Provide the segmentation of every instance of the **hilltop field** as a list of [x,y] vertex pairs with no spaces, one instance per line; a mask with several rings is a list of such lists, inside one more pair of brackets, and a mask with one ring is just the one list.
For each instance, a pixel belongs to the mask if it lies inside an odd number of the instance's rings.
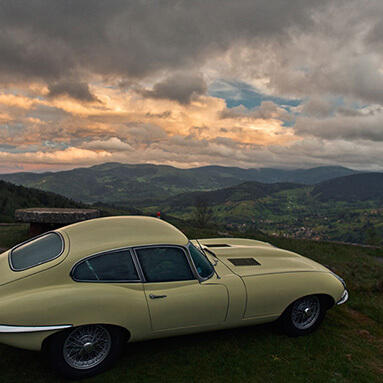
[[[246,236],[267,241],[279,247],[292,250],[329,266],[345,279],[350,293],[350,299],[346,304],[332,309],[327,314],[324,322],[317,332],[307,337],[289,338],[282,334],[275,324],[186,336],[127,345],[124,355],[115,368],[99,376],[83,381],[95,383],[108,381],[114,383],[133,382],[173,383],[202,381],[209,382],[284,382],[288,381],[318,383],[338,382],[343,383],[381,383],[383,375],[383,265],[376,260],[383,255],[383,250],[347,245],[253,235],[249,232]],[[2,381],[9,383],[39,383],[64,382],[50,371],[43,354],[16,349],[0,344],[0,365]],[[28,230],[25,226],[0,227],[0,247],[8,247],[25,238]],[[218,236],[216,230],[198,229],[176,222],[189,238]],[[237,232],[230,232],[235,236],[244,236]],[[20,369],[20,359],[23,363]]]
[[[15,209],[30,207],[79,207],[94,206],[100,209],[103,215],[140,214],[153,215],[160,210],[163,218],[174,224],[190,238],[202,238],[226,235],[253,238],[269,242],[278,247],[294,251],[328,266],[346,280],[351,297],[346,304],[329,311],[321,328],[310,336],[294,339],[284,336],[275,324],[173,338],[127,345],[125,353],[115,368],[99,376],[83,381],[120,383],[131,382],[175,383],[184,382],[269,382],[284,383],[288,381],[318,383],[381,383],[383,379],[383,252],[382,244],[383,230],[382,216],[383,175],[379,173],[345,175],[339,178],[339,172],[331,179],[313,181],[313,173],[299,173],[299,177],[311,177],[306,185],[293,178],[291,173],[284,173],[283,177],[268,183],[245,179],[250,173],[243,173],[240,180],[232,180],[238,172],[234,169],[220,174],[221,181],[210,179],[208,175],[196,174],[186,189],[177,189],[174,178],[162,178],[165,172],[174,170],[150,168],[148,178],[139,174],[133,177],[136,192],[132,194],[117,189],[119,169],[116,164],[100,166],[105,174],[113,170],[100,190],[83,184],[79,189],[92,194],[95,201],[72,199],[53,193],[0,181],[0,247],[2,251],[28,238],[28,225],[14,224],[13,214]],[[0,344],[0,358],[1,382],[14,383],[38,383],[65,382],[52,373],[43,354],[16,349]],[[209,219],[203,226],[196,218],[197,200],[203,200]],[[49,173],[38,180],[43,185],[55,185]],[[371,245],[365,246],[335,243],[329,240],[355,242]],[[225,177],[233,181],[232,186],[219,188],[219,182],[224,182]],[[128,196],[145,196],[141,189],[152,195],[139,201]],[[104,195],[109,198],[118,195],[119,201],[97,200]],[[330,174],[328,169],[324,172],[316,170],[316,177]],[[62,183],[63,187],[69,185],[71,173]],[[203,179],[217,183],[207,187]],[[145,167],[136,171],[149,171]],[[270,175],[268,170],[263,176]]]

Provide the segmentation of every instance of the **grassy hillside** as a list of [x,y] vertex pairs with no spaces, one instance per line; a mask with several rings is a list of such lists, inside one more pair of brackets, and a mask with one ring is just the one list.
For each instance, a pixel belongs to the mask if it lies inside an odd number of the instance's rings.
[[78,208],[84,205],[57,194],[19,186],[6,182],[0,180],[0,222],[13,222],[14,211],[21,208],[36,207],[49,207],[72,208]]
[[205,191],[218,189],[240,184],[246,181],[253,181],[265,183],[285,182],[312,183],[339,176],[357,173],[350,169],[339,167],[322,167],[311,169],[287,170],[263,168],[259,169],[246,169],[231,167],[211,166],[189,169],[180,169],[169,166],[148,164],[140,165],[134,165],[114,163],[107,163],[87,168],[82,168],[54,173],[35,174],[31,173],[20,173],[0,175],[0,179],[20,185],[58,193],[74,200],[89,203],[99,201],[123,206],[132,202],[142,200],[164,199],[182,193],[194,191]]
[[[317,332],[309,336],[298,338],[288,338],[273,324],[136,343],[128,344],[122,358],[112,370],[83,382],[140,383],[172,383],[189,382],[232,383],[255,382],[284,383],[289,380],[298,383],[381,383],[383,376],[382,362],[383,356],[383,265],[378,263],[373,256],[383,256],[383,251],[336,244],[256,236],[256,238],[268,241],[280,247],[295,251],[331,267],[346,280],[351,297],[346,304],[329,310],[323,323]],[[42,354],[0,345],[0,365],[2,381],[9,383],[38,383],[65,382],[50,370]],[[179,226],[192,237],[218,236],[214,230],[199,230],[193,227]],[[237,237],[241,233],[231,233]],[[20,360],[24,361],[20,369]]]
[[358,201],[379,200],[383,206],[383,173],[370,173],[366,174],[352,175],[329,180],[314,186],[313,193],[319,201],[344,201],[351,202]]
[[[212,214],[212,223],[223,225],[230,229],[239,229],[244,230],[257,229],[267,233],[298,238],[339,241],[372,245],[383,245],[383,205],[382,201],[383,191],[383,173],[355,175],[323,182],[313,186],[308,186],[293,184],[264,184],[249,182],[216,191],[184,194],[151,204],[142,204],[144,211],[148,213],[159,210],[165,213],[186,220],[192,220],[196,211],[195,204],[196,199],[201,197],[208,199]],[[346,186],[342,185],[345,179]]]
[[217,205],[227,203],[228,201],[237,202],[251,200],[256,200],[281,191],[286,190],[296,189],[301,187],[301,185],[289,183],[283,183],[267,184],[251,181],[234,186],[202,193],[200,192],[196,192],[184,193],[170,198],[166,200],[167,204],[175,208],[178,207],[188,208],[193,206],[197,197],[203,195],[210,201],[212,205]]

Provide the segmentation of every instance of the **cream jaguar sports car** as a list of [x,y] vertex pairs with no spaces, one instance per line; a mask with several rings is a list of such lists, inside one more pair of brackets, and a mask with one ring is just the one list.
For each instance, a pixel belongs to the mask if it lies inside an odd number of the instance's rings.
[[42,235],[19,245],[0,255],[0,343],[31,350],[46,349],[53,367],[68,378],[81,378],[96,374],[109,367],[122,351],[124,343],[156,338],[270,322],[279,319],[286,333],[293,336],[309,334],[318,327],[328,309],[347,300],[348,294],[343,280],[326,268],[315,262],[294,253],[276,248],[267,243],[245,239],[203,239],[190,241],[175,227],[157,218],[128,216],[101,218],[74,224]]

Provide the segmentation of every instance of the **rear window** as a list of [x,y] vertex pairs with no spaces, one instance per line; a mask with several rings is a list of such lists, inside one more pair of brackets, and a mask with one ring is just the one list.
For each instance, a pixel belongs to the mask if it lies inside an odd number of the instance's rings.
[[54,259],[61,255],[64,247],[62,238],[58,233],[51,232],[38,237],[16,247],[11,251],[10,260],[11,268],[16,271],[20,271],[45,263]]

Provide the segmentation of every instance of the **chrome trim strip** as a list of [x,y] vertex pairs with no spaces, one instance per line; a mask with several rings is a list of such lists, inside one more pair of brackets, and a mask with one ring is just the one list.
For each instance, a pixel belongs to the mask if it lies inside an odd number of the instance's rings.
[[340,300],[335,304],[340,305],[344,303],[348,300],[349,296],[348,291],[345,289]]
[[27,333],[45,331],[51,331],[64,329],[69,328],[74,326],[72,325],[63,325],[41,326],[18,326],[0,325],[0,333]]

